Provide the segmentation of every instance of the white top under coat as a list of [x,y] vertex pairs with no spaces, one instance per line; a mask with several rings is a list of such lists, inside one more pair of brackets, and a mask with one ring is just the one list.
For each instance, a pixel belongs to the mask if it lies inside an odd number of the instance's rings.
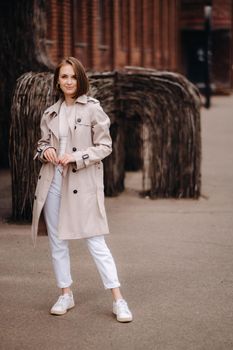
[[69,129],[68,118],[72,116],[72,115],[75,111],[75,105],[66,106],[65,100],[61,105],[61,107],[59,113],[59,156],[60,156],[65,153],[66,145],[67,144],[68,130]]

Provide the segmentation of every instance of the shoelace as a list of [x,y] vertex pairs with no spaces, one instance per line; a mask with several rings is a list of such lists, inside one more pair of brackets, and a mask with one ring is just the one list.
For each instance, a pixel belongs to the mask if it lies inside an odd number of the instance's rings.
[[68,299],[65,295],[61,295],[58,300],[56,304],[62,304],[64,300],[65,301],[67,299]]
[[129,308],[128,310],[128,306],[125,300],[121,300],[117,303],[117,307],[119,307],[121,311],[122,312],[126,313],[130,313]]

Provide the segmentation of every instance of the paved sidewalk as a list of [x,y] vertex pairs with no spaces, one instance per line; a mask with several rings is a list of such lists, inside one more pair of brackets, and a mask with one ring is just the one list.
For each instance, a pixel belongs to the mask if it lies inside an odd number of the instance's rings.
[[[109,292],[103,289],[97,272],[83,241],[71,241],[71,258],[74,283],[73,290],[77,306],[62,317],[50,316],[48,311],[58,296],[50,260],[47,237],[39,237],[37,247],[33,250],[29,235],[30,226],[6,224],[3,219],[0,225],[0,287],[1,293],[0,350],[104,350],[233,350],[233,212],[233,163],[232,159],[233,139],[233,97],[214,97],[211,111],[202,110],[202,141],[203,145],[202,180],[202,197],[198,200],[156,200],[142,199],[137,196],[136,190],[139,186],[140,174],[128,174],[127,183],[128,189],[117,198],[106,198],[106,203],[110,227],[112,233],[107,239],[117,264],[123,292],[134,314],[134,322],[127,324],[117,323],[111,313],[111,298]],[[9,180],[2,172],[0,177],[4,176],[8,190],[1,191],[0,209],[5,206],[4,216],[9,212]]]

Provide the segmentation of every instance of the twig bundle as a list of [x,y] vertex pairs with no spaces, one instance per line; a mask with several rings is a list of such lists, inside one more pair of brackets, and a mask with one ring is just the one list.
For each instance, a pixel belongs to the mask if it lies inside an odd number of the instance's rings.
[[13,98],[11,112],[12,118],[10,132],[10,163],[12,178],[12,218],[18,221],[31,219],[32,207],[36,183],[40,167],[39,162],[33,161],[37,141],[40,137],[40,121],[43,111],[55,101],[52,88],[53,76],[51,73],[34,73],[30,72],[24,74],[18,79]]
[[[148,195],[152,198],[165,198],[170,197],[181,198],[198,198],[200,194],[201,180],[200,168],[201,164],[200,104],[200,97],[197,88],[181,75],[170,72],[163,72],[147,69],[130,68],[122,72],[95,74],[91,77],[95,95],[102,103],[106,112],[110,114],[112,125],[112,132],[114,144],[113,158],[106,158],[106,191],[108,195],[113,195],[123,190],[124,186],[124,162],[126,150],[124,146],[125,140],[131,137],[126,121],[142,119],[139,125],[135,124],[136,136],[140,127],[141,154],[138,154],[138,162],[142,161],[143,179],[143,194]],[[138,151],[136,147],[135,153]]]

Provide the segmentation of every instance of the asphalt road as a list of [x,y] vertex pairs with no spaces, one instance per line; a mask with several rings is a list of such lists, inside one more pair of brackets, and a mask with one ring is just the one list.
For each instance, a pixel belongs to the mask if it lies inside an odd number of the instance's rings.
[[10,182],[8,172],[0,171],[1,186],[0,212],[2,216],[0,227],[0,303],[1,307],[0,330],[0,350],[7,350],[95,350],[233,350],[233,344],[233,161],[232,157],[233,141],[233,97],[214,97],[212,109],[202,111],[202,140],[203,150],[202,173],[202,197],[198,200],[152,200],[138,198],[137,191],[140,187],[140,174],[127,173],[127,190],[117,198],[106,198],[106,204],[111,232],[107,240],[116,261],[124,295],[134,315],[134,322],[127,324],[121,324],[116,321],[111,312],[111,294],[103,289],[99,276],[83,241],[71,241],[71,252],[72,272],[74,281],[73,288],[76,303],[76,307],[61,317],[51,316],[48,311],[58,296],[50,259],[47,237],[39,237],[37,247],[33,249],[29,233],[31,227],[24,225],[14,225],[6,223],[4,219],[10,211],[10,202],[9,198]]

